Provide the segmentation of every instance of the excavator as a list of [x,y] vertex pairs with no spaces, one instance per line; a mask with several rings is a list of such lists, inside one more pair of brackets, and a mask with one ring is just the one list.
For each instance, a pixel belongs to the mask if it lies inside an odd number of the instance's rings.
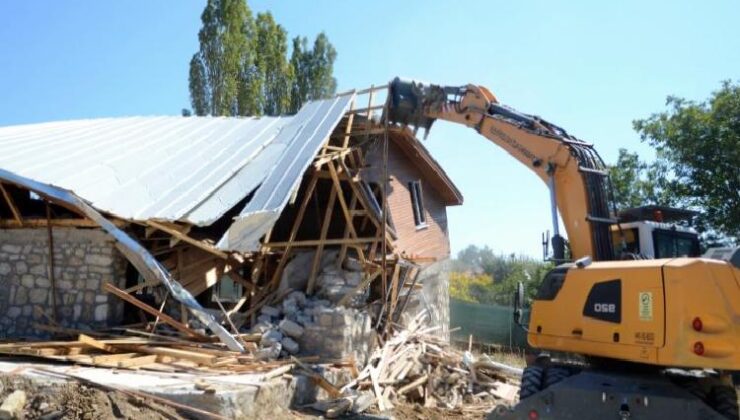
[[[501,148],[540,177],[548,187],[553,228],[551,260],[558,264],[545,276],[531,304],[528,323],[522,323],[523,289],[520,284],[515,297],[515,320],[526,329],[528,344],[542,353],[523,372],[519,403],[512,408],[498,407],[488,418],[515,419],[738,419],[738,401],[731,374],[740,369],[740,247],[710,254],[717,258],[701,258],[695,232],[669,224],[663,217],[681,210],[647,207],[620,213],[614,207],[607,167],[592,145],[573,136],[560,127],[537,116],[525,114],[503,104],[485,87],[470,84],[463,86],[441,86],[396,78],[391,82],[385,117],[389,123],[427,131],[437,119],[467,126]],[[558,213],[561,217],[567,239],[560,232]],[[657,216],[651,220],[639,220],[647,213]]]

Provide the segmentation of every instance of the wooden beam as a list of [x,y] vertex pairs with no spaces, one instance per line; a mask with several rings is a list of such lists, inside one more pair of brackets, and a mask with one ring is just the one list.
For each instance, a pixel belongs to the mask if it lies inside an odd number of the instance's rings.
[[367,116],[366,130],[368,131],[370,130],[372,125],[372,121],[373,101],[375,93],[375,86],[371,85],[369,92],[368,99],[368,104],[366,118]]
[[329,197],[321,229],[319,243],[315,252],[308,281],[306,292],[309,295],[313,295],[317,273],[320,266],[326,239],[331,222],[331,218],[337,195],[337,189],[332,188]]
[[388,314],[388,320],[386,324],[390,325],[393,318],[392,317],[396,308],[398,292],[398,285],[400,278],[400,272],[401,264],[396,262],[394,269],[394,271],[391,278],[390,293],[391,294],[390,299]]
[[146,223],[151,226],[169,234],[174,237],[179,239],[203,250],[211,253],[223,259],[228,259],[228,254],[227,254],[211,245],[195,239],[180,231],[172,227],[162,223],[149,220]]
[[83,344],[109,353],[114,353],[115,349],[110,345],[99,341],[89,336],[81,333],[78,337],[78,341]]
[[51,283],[52,319],[56,322],[58,318],[57,315],[57,299],[55,275],[54,256],[54,250],[53,231],[52,226],[48,223],[51,219],[51,206],[49,202],[46,202],[47,237],[48,243],[48,262],[47,267],[48,277]]
[[136,368],[147,365],[151,364],[156,363],[157,359],[160,356],[154,355],[149,355],[145,356],[142,356],[130,358],[123,360],[117,362],[117,366],[121,368]]
[[[327,165],[331,174],[334,187],[337,191],[337,196],[348,227],[349,228],[350,236],[356,239],[359,238],[353,224],[353,219],[351,215],[342,191],[341,184],[337,175],[337,171],[333,164],[330,161]],[[360,247],[356,249],[361,262],[365,262],[365,258],[364,253]]]
[[14,201],[3,185],[4,184],[0,183],[0,190],[5,200],[11,211],[16,222],[21,226],[23,226],[23,220],[19,211],[14,202]]
[[350,138],[350,134],[352,130],[354,117],[355,115],[354,110],[355,104],[355,100],[353,99],[350,105],[350,109],[348,113],[347,124],[345,128],[345,134],[342,146],[344,148],[348,148]]
[[[337,262],[340,267],[346,257],[347,253],[348,245],[344,243],[341,247],[340,252],[338,256]],[[353,195],[351,199],[350,206],[350,212],[354,211],[357,205],[358,199],[356,195]],[[349,240],[349,227],[345,225],[343,236],[344,240]]]
[[370,238],[359,238],[355,239],[351,238],[345,239],[341,238],[333,239],[327,239],[323,241],[319,240],[311,240],[287,242],[276,242],[268,244],[271,247],[275,248],[292,247],[312,247],[319,246],[322,242],[326,246],[337,245],[356,246],[382,240],[380,237],[372,237]]
[[[294,222],[283,254],[279,261],[278,265],[275,270],[272,278],[268,286],[264,288],[257,301],[271,289],[277,287],[283,269],[290,255],[292,244],[296,237],[304,217],[307,206],[314,191],[315,191],[318,180],[318,176],[314,173],[312,176],[306,189],[305,195],[298,211]],[[275,246],[267,244],[264,246],[273,247]]]
[[159,318],[163,322],[171,326],[177,330],[193,338],[203,341],[211,341],[208,337],[202,335],[196,332],[185,325],[166,314],[144,303],[120,289],[110,283],[106,282],[103,288],[106,292],[110,293],[154,316]]

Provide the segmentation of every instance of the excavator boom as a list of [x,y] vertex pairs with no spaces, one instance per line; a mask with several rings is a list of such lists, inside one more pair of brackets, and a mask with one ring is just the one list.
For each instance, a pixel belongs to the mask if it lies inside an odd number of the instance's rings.
[[591,145],[572,136],[563,129],[538,117],[522,113],[501,104],[489,90],[481,86],[469,85],[458,87],[448,87],[403,80],[397,78],[391,84],[387,118],[391,122],[429,130],[434,121],[438,119],[459,123],[474,129],[488,139],[502,148],[535,173],[547,184],[550,191],[553,223],[553,260],[565,261],[565,242],[559,231],[556,208],[560,212],[569,240],[571,259],[589,256],[595,260],[613,260],[615,255],[609,227],[617,221],[610,217],[609,192],[606,168],[601,158]]

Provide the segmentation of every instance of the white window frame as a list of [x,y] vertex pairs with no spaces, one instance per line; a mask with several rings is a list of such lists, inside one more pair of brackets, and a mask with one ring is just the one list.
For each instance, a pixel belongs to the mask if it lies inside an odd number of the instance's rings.
[[428,227],[426,213],[423,198],[423,192],[421,180],[417,180],[415,181],[410,181],[408,184],[411,200],[413,214],[416,228],[419,229],[423,229]]

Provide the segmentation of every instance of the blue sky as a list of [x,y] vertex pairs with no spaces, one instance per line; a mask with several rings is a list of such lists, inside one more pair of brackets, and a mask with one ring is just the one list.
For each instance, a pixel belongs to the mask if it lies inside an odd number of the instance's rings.
[[[253,11],[270,10],[291,36],[326,32],[338,51],[335,72],[341,90],[383,83],[398,75],[446,84],[476,83],[489,87],[504,104],[541,116],[594,143],[607,163],[615,160],[620,146],[635,150],[647,157],[653,156],[631,128],[631,121],[663,109],[667,94],[702,100],[725,79],[740,80],[740,3],[736,1],[629,1],[611,2],[577,1],[562,2],[542,1],[283,1],[249,1]],[[0,125],[107,116],[176,114],[188,105],[187,64],[197,47],[197,33],[204,1],[161,0],[114,2],[88,1],[0,1]],[[497,251],[540,255],[539,234],[550,227],[547,192],[540,180],[506,154],[467,129],[438,122],[426,143],[465,195],[465,205],[449,210],[452,247],[456,251],[470,243],[489,245]]]

